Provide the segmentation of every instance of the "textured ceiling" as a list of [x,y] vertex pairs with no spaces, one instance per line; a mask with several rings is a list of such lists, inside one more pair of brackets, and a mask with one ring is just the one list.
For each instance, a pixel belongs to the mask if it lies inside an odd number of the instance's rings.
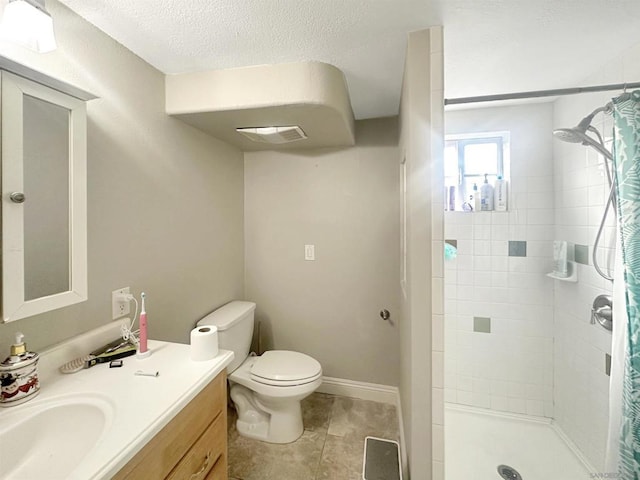
[[135,0],[59,0],[161,71],[171,74],[254,65],[312,60],[330,63],[345,72],[356,119],[395,115],[398,111],[407,33],[441,23],[445,29],[445,96],[449,98],[532,90],[578,86],[585,77],[612,57],[640,42],[640,11],[637,0]]

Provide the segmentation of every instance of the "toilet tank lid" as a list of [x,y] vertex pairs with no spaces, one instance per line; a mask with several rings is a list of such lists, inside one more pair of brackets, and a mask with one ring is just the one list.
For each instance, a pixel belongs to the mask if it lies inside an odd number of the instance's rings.
[[210,313],[200,320],[197,324],[198,326],[211,325],[216,326],[219,331],[223,331],[227,329],[236,322],[255,310],[256,306],[255,302],[241,301],[232,301]]

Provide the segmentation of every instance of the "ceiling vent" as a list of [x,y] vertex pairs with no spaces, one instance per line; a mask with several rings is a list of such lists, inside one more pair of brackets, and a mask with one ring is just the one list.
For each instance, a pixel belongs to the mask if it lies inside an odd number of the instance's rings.
[[275,144],[284,144],[306,139],[307,137],[304,131],[298,126],[280,126],[276,127],[264,127],[242,128],[235,129],[241,134],[255,142]]

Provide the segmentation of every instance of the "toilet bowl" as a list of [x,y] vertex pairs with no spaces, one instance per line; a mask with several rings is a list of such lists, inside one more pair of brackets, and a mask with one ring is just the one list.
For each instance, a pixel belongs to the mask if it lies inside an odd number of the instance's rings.
[[[260,357],[249,357],[228,377],[231,386],[230,395],[238,412],[237,429],[240,435],[272,443],[290,443],[299,438],[304,431],[300,402],[316,390],[322,382],[322,371],[319,363],[311,357],[297,352],[285,351],[268,351]],[[296,367],[297,371],[286,374],[288,367]],[[273,368],[272,363],[285,368]],[[305,365],[307,370],[302,370],[301,365]]]
[[302,353],[283,350],[266,351],[262,356],[248,355],[253,331],[255,303],[250,302],[234,301],[227,304],[211,313],[198,322],[198,326],[213,325],[217,326],[220,348],[234,351],[234,359],[227,368],[230,388],[230,395],[238,414],[236,425],[239,435],[271,443],[291,443],[301,436],[304,430],[300,402],[316,390],[322,384],[322,369],[320,363],[311,357]]

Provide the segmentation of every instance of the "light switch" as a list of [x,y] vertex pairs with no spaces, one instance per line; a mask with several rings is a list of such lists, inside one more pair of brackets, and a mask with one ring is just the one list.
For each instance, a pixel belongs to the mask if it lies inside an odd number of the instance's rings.
[[305,260],[310,261],[314,261],[315,259],[315,245],[305,245]]

